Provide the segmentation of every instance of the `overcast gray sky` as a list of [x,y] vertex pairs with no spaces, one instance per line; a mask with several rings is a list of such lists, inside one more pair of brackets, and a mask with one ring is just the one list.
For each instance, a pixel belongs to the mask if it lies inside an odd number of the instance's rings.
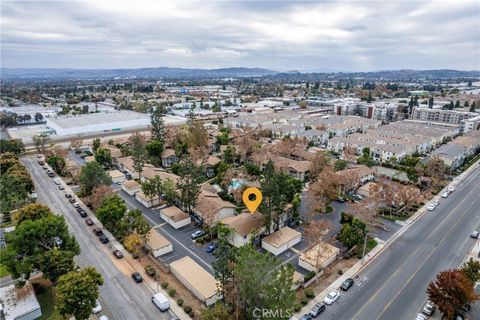
[[464,70],[480,69],[480,0],[394,1],[225,1],[133,0],[57,1],[23,1],[1,0],[1,63],[3,67],[135,68],[159,66],[209,68],[237,66],[270,68],[276,70],[322,71],[326,70],[360,71],[408,68],[419,69],[452,68]]

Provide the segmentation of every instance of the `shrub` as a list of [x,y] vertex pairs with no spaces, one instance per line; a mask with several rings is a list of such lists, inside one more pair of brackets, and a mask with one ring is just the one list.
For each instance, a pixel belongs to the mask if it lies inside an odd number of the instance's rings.
[[307,282],[315,276],[315,272],[314,271],[311,271],[304,277],[304,281]]
[[194,311],[193,310],[189,313],[187,314],[192,318],[194,318]]
[[177,299],[177,304],[180,306],[182,306],[184,302],[184,300],[182,299]]
[[343,275],[343,270],[339,269],[338,272],[339,275]]
[[176,293],[176,290],[174,289],[170,289],[169,292],[168,292],[171,297],[174,297]]
[[314,290],[308,289],[306,289],[304,293],[305,293],[305,295],[308,299],[312,299],[315,295],[313,291]]
[[190,306],[186,306],[183,308],[186,313],[188,313],[192,312],[192,308]]
[[327,205],[326,208],[326,213],[330,213],[334,211],[333,207],[329,205]]
[[167,282],[163,282],[161,285],[162,288],[165,289],[169,286],[169,283]]
[[294,305],[294,311],[297,312],[302,308],[302,305],[297,303]]
[[301,304],[305,306],[306,305],[308,304],[308,299],[304,297],[304,298],[301,299]]

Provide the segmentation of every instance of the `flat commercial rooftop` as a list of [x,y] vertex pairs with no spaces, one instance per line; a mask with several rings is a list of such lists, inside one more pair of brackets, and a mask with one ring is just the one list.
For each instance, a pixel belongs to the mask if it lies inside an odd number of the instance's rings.
[[98,124],[104,124],[108,123],[110,124],[115,122],[137,120],[144,120],[150,123],[150,119],[149,115],[132,111],[119,111],[117,112],[99,113],[83,114],[81,115],[61,116],[54,118],[49,118],[49,120],[57,125],[62,128],[67,128],[88,126]]
[[185,257],[170,263],[170,268],[175,270],[175,271],[181,279],[199,294],[201,295],[200,299],[202,300],[210,298],[218,293],[217,289],[218,281],[209,273],[191,258],[189,256],[185,256]]

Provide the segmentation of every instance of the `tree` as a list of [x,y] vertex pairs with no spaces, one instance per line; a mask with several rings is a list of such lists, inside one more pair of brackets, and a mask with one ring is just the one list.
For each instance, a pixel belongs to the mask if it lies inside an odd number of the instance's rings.
[[234,314],[237,313],[237,318],[246,319],[255,319],[253,311],[255,309],[282,310],[282,315],[292,311],[295,300],[295,291],[292,289],[293,285],[293,277],[294,269],[291,264],[282,265],[280,260],[275,256],[258,252],[249,244],[238,249],[238,260],[235,266],[234,273],[234,286],[232,291],[238,294],[236,301],[234,303]]
[[42,114],[38,112],[37,112],[34,117],[36,122],[41,122],[43,119],[44,118]]
[[127,210],[127,207],[124,200],[115,194],[109,197],[105,198],[102,202],[101,206],[97,209],[96,214],[98,218],[107,229],[113,233],[115,232],[117,224],[119,223],[124,216]]
[[236,155],[235,148],[232,146],[227,146],[227,147],[224,152],[223,157],[223,161],[226,163],[235,163],[235,159]]
[[92,148],[95,153],[96,151],[99,147],[100,147],[101,143],[99,138],[95,138],[92,143]]
[[325,211],[325,207],[330,201],[335,200],[338,195],[341,182],[338,174],[334,172],[331,166],[326,166],[323,170],[319,175],[316,181],[311,184],[310,191],[316,198],[318,202],[317,206],[320,211]]
[[91,194],[88,199],[88,200],[93,210],[96,211],[101,205],[104,200],[105,199],[113,195],[114,195],[114,191],[111,187],[107,185],[101,184],[93,189]]
[[219,245],[215,251],[215,258],[212,264],[213,269],[215,278],[219,281],[220,285],[219,291],[223,291],[228,281],[232,278],[233,274],[233,265],[236,260],[236,249],[230,245],[229,241],[229,237],[231,237],[232,233],[231,229],[224,225],[220,225],[217,231],[218,235],[217,245]]
[[342,227],[338,236],[338,240],[349,249],[355,246],[355,245],[359,245],[363,242],[365,237],[367,233],[367,227],[366,223],[357,218],[354,217],[350,223],[346,223],[342,224]]
[[432,109],[434,104],[434,100],[433,96],[429,98],[428,103],[428,108]]
[[232,317],[231,312],[222,302],[217,302],[212,308],[208,308],[202,309],[200,316],[200,320],[218,320],[220,319],[225,320],[229,320],[233,319],[233,315]]
[[192,161],[188,160],[184,163],[182,163],[179,169],[179,173],[181,177],[179,182],[177,183],[177,187],[180,192],[179,197],[180,201],[187,212],[190,213],[192,208],[196,205],[196,202],[200,193],[200,175],[197,168],[193,166]]
[[141,249],[144,244],[142,237],[138,234],[136,232],[125,237],[123,244],[124,244],[125,249],[133,255],[138,257],[140,255]]
[[189,147],[208,147],[208,133],[206,129],[204,127],[202,122],[196,122],[192,121],[188,124],[188,128],[187,143]]
[[343,160],[337,160],[334,165],[334,167],[335,171],[339,171],[345,169],[347,166],[347,162]]
[[429,298],[439,309],[442,312],[446,315],[448,319],[452,319],[456,311],[467,304],[473,303],[479,299],[479,297],[475,292],[472,282],[461,271],[455,270],[446,270],[437,274],[435,281],[430,282],[427,288],[427,293]]
[[122,219],[118,222],[116,228],[115,233],[120,240],[125,239],[126,236],[133,234],[137,234],[145,241],[146,241],[148,234],[150,230],[150,226],[144,218],[141,209],[135,209],[126,212]]
[[469,261],[465,262],[461,267],[459,270],[460,271],[474,284],[479,281],[480,281],[480,261],[470,258]]
[[1,139],[0,142],[0,153],[6,153],[8,152],[13,153],[18,156],[24,154],[25,152],[25,147],[21,139],[15,139],[9,140]]
[[157,175],[152,178],[147,180],[142,183],[142,190],[147,197],[149,197],[153,206],[153,200],[156,196],[160,200],[164,192],[163,187],[163,183],[160,177]]
[[79,177],[79,182],[81,189],[82,194],[86,196],[92,194],[92,190],[97,187],[103,184],[105,185],[109,185],[112,183],[111,179],[100,164],[95,161],[93,161],[86,164],[81,170]]
[[[67,226],[63,217],[55,215],[49,215],[35,220],[24,220],[21,224],[17,226],[14,232],[8,234],[7,239],[8,244],[5,256],[2,262],[15,277],[29,278],[31,272],[36,269],[40,270],[54,281],[61,271],[65,270],[66,266],[73,266],[73,256],[80,253],[79,247],[74,237],[69,235]],[[56,253],[48,252],[54,249],[60,251]]]
[[455,107],[453,108],[460,108],[460,102],[458,99],[455,103]]
[[73,316],[78,320],[83,320],[88,319],[96,303],[99,293],[99,288],[97,288],[103,284],[102,276],[92,267],[88,267],[80,271],[70,272],[60,277],[56,291],[57,303],[57,307],[61,315],[66,316]]
[[362,150],[362,156],[357,159],[357,163],[359,164],[363,164],[369,167],[372,167],[375,163],[371,155],[370,148],[367,147]]
[[145,166],[146,160],[145,145],[141,136],[138,133],[134,136],[132,148],[132,153],[133,167],[135,171],[139,174],[139,179],[141,179],[141,175],[143,171],[143,167]]
[[32,138],[38,153],[45,153],[45,145],[49,138],[43,135],[37,136],[39,135],[34,135]]
[[164,149],[164,146],[162,142],[158,140],[153,140],[146,144],[145,149],[150,161],[155,165],[160,165],[161,155]]
[[14,216],[14,220],[16,220],[16,225],[18,226],[23,222],[27,220],[37,220],[44,217],[48,216],[53,215],[53,214],[48,206],[43,205],[41,204],[33,203],[25,206],[17,211]]
[[[330,222],[326,220],[322,220],[318,221],[313,220],[308,223],[307,229],[306,227],[304,234],[306,239],[308,239],[310,245],[314,246],[320,243],[324,238],[332,227]],[[315,264],[316,280],[318,283],[318,274],[321,269],[321,265],[320,260],[322,257],[322,253],[323,247],[318,245],[315,254]]]
[[41,268],[43,273],[43,277],[48,279],[54,283],[59,279],[59,277],[71,271],[74,271],[76,268],[74,260],[75,253],[71,251],[65,251],[54,248],[54,249],[47,251],[42,255],[39,255],[36,262]]
[[52,156],[48,157],[47,158],[47,162],[52,169],[58,174],[62,175],[64,171],[66,164],[65,159],[59,156],[55,155]]
[[157,107],[152,111],[151,118],[151,134],[152,140],[157,141],[163,145],[165,142],[165,136],[167,132],[164,122],[163,117],[163,112],[162,108]]
[[167,178],[163,183],[163,187],[165,199],[168,204],[172,205],[177,197],[178,197],[175,184],[171,179]]
[[474,100],[470,106],[469,112],[475,112],[476,106],[475,102]]
[[112,158],[110,149],[102,147],[100,147],[96,149],[95,154],[95,161],[105,167],[107,167],[111,166],[112,162]]

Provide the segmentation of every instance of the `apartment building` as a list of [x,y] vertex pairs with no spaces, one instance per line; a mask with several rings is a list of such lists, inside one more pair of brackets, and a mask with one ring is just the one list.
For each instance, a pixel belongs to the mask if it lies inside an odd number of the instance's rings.
[[416,120],[428,122],[435,122],[453,124],[460,124],[463,120],[476,117],[478,113],[469,112],[465,111],[447,110],[439,109],[432,109],[425,107],[414,107],[412,111],[411,118],[412,120]]

